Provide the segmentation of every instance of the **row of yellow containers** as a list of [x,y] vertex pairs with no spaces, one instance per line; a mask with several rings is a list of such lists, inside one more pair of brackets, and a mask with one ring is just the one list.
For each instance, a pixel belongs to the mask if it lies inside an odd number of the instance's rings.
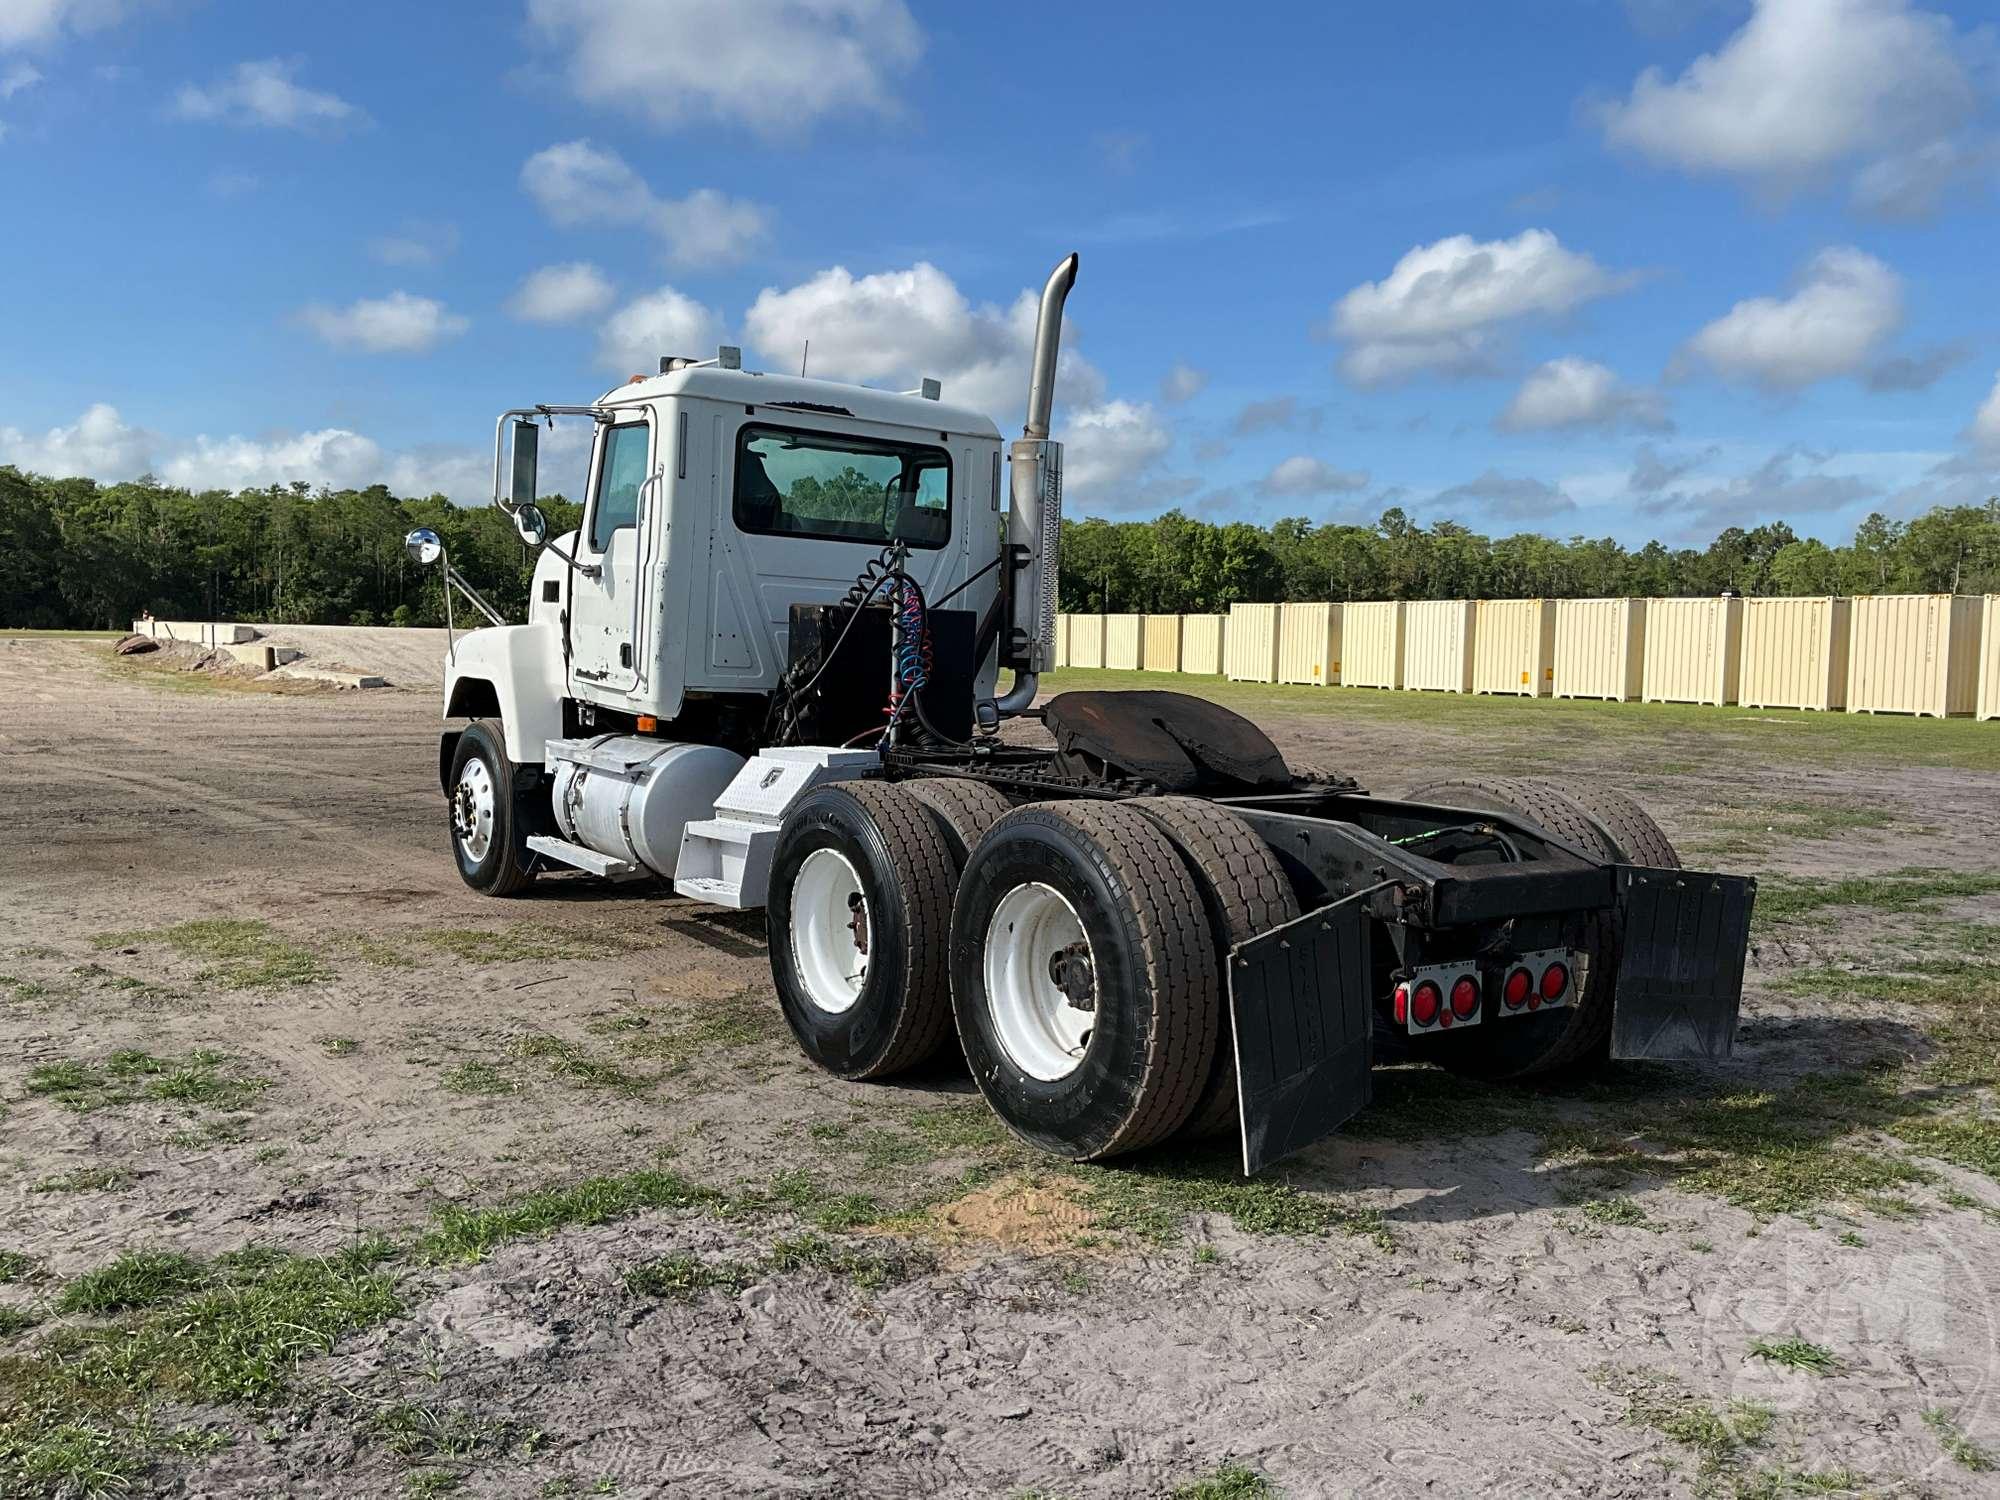
[[1361,603],[1238,604],[1224,616],[1066,616],[1059,621],[1057,664],[1229,675],[1233,680],[1480,693],[1924,714],[2000,717],[2000,596],[1907,595],[1858,598],[1495,600]]
[[1159,615],[1113,614],[1109,615],[1058,615],[1053,655],[1054,667],[1080,667],[1222,675],[1229,617],[1220,615]]

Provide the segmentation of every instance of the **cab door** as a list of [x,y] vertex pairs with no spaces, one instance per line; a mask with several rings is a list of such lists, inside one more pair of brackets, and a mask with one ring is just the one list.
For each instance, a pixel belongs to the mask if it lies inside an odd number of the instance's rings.
[[644,597],[653,550],[662,544],[656,515],[660,476],[649,412],[641,409],[598,428],[589,479],[589,499],[577,546],[578,575],[573,580],[570,629],[570,692],[578,698],[620,706],[643,689],[643,634],[649,626]]

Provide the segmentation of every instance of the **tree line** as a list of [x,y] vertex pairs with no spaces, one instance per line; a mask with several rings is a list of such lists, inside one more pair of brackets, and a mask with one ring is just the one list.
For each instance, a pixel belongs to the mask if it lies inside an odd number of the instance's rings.
[[[1060,596],[1066,612],[1219,612],[1236,602],[1494,597],[1689,596],[1734,589],[1747,595],[2000,591],[2000,499],[1982,505],[1939,507],[1906,522],[1871,515],[1844,546],[1800,537],[1784,522],[1724,530],[1705,550],[1520,533],[1493,540],[1447,520],[1425,527],[1393,508],[1372,526],[1322,525],[1294,517],[1265,526],[1208,523],[1173,511],[1148,522],[1064,521]],[[535,558],[496,507],[458,507],[442,496],[398,499],[385,487],[318,491],[302,483],[239,491],[187,491],[146,478],[108,486],[83,478],[48,479],[0,465],[0,627],[119,628],[138,616],[303,623],[437,625],[445,620],[441,579],[405,558],[402,538],[415,526],[431,526],[443,536],[454,563],[504,615],[524,619]],[[544,502],[554,536],[579,525],[581,507],[558,497]]]
[[2000,592],[2000,498],[1979,506],[1940,506],[1906,522],[1870,514],[1844,546],[1800,536],[1784,521],[1724,530],[1705,548],[1672,548],[1656,540],[1634,549],[1608,538],[1554,538],[1526,532],[1493,539],[1448,520],[1423,527],[1398,508],[1386,511],[1374,525],[1317,525],[1305,518],[1286,518],[1267,526],[1210,523],[1172,511],[1148,522],[1064,521],[1059,595],[1065,612],[1209,613],[1243,602],[1552,597],[1705,596],[1732,589],[1744,595],[1814,595],[1871,593]]
[[[46,479],[0,465],[0,626],[35,628],[119,628],[149,609],[156,618],[347,624],[443,625],[445,617],[440,571],[410,562],[402,547],[406,533],[422,525],[440,532],[455,566],[506,616],[524,620],[535,561],[505,513],[492,506],[458,507],[443,496],[399,500],[383,486],[332,491],[297,483],[252,490],[191,492],[146,478],[110,486],[79,478]],[[581,507],[558,498],[544,503],[553,536],[578,525]]]

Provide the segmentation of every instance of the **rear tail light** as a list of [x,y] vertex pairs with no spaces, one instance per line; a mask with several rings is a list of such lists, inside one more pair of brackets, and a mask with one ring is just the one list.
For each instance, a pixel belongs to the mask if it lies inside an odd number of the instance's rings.
[[1416,986],[1411,996],[1410,1017],[1416,1026],[1427,1028],[1439,1021],[1442,1004],[1442,992],[1436,983],[1425,979]]
[[1460,1021],[1469,1019],[1478,1011],[1481,995],[1480,986],[1471,975],[1462,975],[1454,982],[1450,994],[1451,1012]]
[[1570,973],[1566,964],[1558,961],[1548,964],[1542,971],[1539,984],[1539,996],[1545,1001],[1554,1002],[1564,997],[1570,986]]
[[1468,959],[1420,966],[1405,972],[1392,993],[1392,1011],[1396,1021],[1411,1035],[1480,1024],[1487,984],[1480,971]]
[[1529,1001],[1535,990],[1535,980],[1526,968],[1516,967],[1508,973],[1504,982],[1502,998],[1508,1010],[1517,1010]]

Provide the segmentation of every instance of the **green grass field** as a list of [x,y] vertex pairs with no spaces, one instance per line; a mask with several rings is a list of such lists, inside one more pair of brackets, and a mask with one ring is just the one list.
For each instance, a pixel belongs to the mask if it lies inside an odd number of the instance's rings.
[[1672,761],[1678,747],[1694,758],[1699,750],[1718,746],[1767,759],[1852,760],[2000,772],[2000,722],[1692,705],[1623,703],[1239,683],[1205,676],[1108,670],[1065,669],[1042,677],[1044,692],[1097,689],[1158,689],[1189,693],[1221,704],[1257,721],[1292,715],[1343,718],[1370,725],[1412,724],[1465,735],[1483,733],[1510,742],[1621,738],[1644,743],[1649,762]]

